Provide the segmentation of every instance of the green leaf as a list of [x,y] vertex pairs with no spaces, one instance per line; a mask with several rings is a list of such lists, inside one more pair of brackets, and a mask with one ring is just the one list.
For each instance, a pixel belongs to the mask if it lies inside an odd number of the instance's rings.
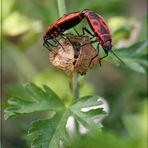
[[64,105],[57,95],[49,88],[46,86],[44,86],[45,91],[42,90],[38,87],[32,83],[28,84],[26,86],[27,93],[28,91],[32,97],[33,98],[28,99],[24,99],[20,97],[13,97],[8,100],[9,108],[8,106],[5,110],[5,116],[4,114],[5,119],[7,119],[11,117],[24,114],[28,114],[33,113],[39,111],[56,110],[62,110],[64,107]]
[[[148,64],[147,59],[146,61],[148,55],[146,50],[148,43],[148,41],[142,41],[140,42],[139,42],[128,48],[121,48],[117,50],[115,50],[116,54],[123,60],[127,67],[128,67],[133,70],[137,72],[144,73],[146,73],[146,70],[148,66]],[[114,55],[113,58],[115,58]]]
[[87,128],[90,129],[96,128],[100,129],[101,125],[102,124],[97,124],[95,123],[95,119],[96,119],[102,116],[103,115],[105,115],[105,113],[101,107],[100,109],[100,105],[104,104],[103,103],[99,97],[97,96],[86,96],[88,97],[83,97],[79,99],[73,104],[71,105],[70,110],[75,119],[76,119]]
[[102,109],[100,105],[102,105],[103,104],[101,100],[98,96],[90,96],[84,97],[77,99],[74,103],[67,107],[65,107],[63,103],[60,99],[49,87],[45,86],[44,85],[44,90],[41,89],[34,84],[32,83],[31,83],[26,85],[26,89],[29,93],[31,97],[29,99],[25,99],[20,97],[13,97],[8,100],[8,106],[5,110],[5,118],[15,117],[15,116],[34,113],[41,111],[54,111],[54,114],[50,115],[47,119],[35,121],[33,122],[31,127],[28,132],[28,136],[32,136],[33,141],[32,143],[32,147],[42,147],[46,148],[50,147],[55,148],[59,148],[61,144],[64,145],[68,145],[70,144],[69,140],[69,136],[66,129],[67,121],[70,116],[74,117],[77,122],[80,123],[89,130],[100,130],[101,126],[101,125],[94,120],[98,119],[104,115],[104,111]]
[[41,147],[46,148],[50,147],[55,148],[59,148],[60,142],[61,141],[65,144],[66,142],[66,145],[69,145],[69,142],[67,133],[65,129],[66,122],[68,117],[68,113],[66,111],[63,115],[61,114],[56,114],[53,118],[45,120],[42,120],[36,121],[32,123],[32,127],[30,128],[28,133],[29,136],[33,136],[34,138],[32,145],[32,147]]

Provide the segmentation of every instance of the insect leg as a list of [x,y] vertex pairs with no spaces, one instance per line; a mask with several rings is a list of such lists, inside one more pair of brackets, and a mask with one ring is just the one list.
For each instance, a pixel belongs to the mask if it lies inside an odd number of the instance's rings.
[[[91,60],[89,64],[90,66],[91,64],[91,62],[98,56],[99,52],[99,42],[96,48],[96,54]],[[100,67],[101,65],[101,59],[100,57],[99,61]]]
[[63,48],[64,52],[65,50],[61,43],[55,38],[53,41],[56,43],[56,42]]
[[55,47],[53,44],[47,41],[44,41],[43,46],[46,47],[51,53],[52,49],[50,48]]
[[73,27],[74,30],[79,37],[80,35],[77,30]]
[[96,42],[98,42],[98,40],[93,40],[95,41],[92,41],[88,43],[82,45],[79,47],[82,47],[88,44],[92,44]]
[[57,47],[51,43],[47,41],[47,45],[50,45],[52,47]]
[[101,60],[108,56],[108,51],[104,50],[104,52],[107,54],[99,59],[101,59]]
[[90,32],[89,29],[88,29],[84,26],[82,27],[83,35],[85,35],[85,31],[86,32],[93,37],[95,37],[95,35]]
[[[108,56],[108,51],[104,50],[104,51],[106,55],[100,58],[100,60],[101,60]],[[96,52],[98,56],[99,53],[99,47],[100,43],[99,42],[96,48]],[[92,41],[90,42],[93,43],[97,42],[97,40],[96,40]]]
[[65,35],[66,34],[61,33],[60,34],[63,38],[68,40],[71,44],[72,45],[73,45],[69,38]]

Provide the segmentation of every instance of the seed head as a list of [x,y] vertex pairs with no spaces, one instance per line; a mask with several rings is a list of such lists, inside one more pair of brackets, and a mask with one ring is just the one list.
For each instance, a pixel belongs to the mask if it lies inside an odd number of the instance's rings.
[[51,50],[54,52],[50,52],[50,55],[49,55],[51,63],[57,68],[62,70],[69,74],[70,73],[76,72],[82,75],[86,74],[86,72],[94,67],[99,64],[101,65],[101,63],[96,51],[96,50],[92,45],[90,42],[90,41],[89,37],[85,36],[80,36],[82,37],[71,35],[73,34],[66,34],[66,36],[65,38],[61,38],[59,41],[60,44],[56,44],[58,45]]

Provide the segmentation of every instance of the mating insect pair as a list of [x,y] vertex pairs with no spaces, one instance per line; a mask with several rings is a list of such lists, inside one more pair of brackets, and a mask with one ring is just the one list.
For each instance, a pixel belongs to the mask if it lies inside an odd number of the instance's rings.
[[[56,38],[60,35],[64,37],[64,31],[65,31],[72,28],[77,25],[85,18],[86,18],[93,32],[93,34],[85,27],[82,28],[83,32],[83,36],[85,33],[86,32],[92,36],[91,39],[94,38],[96,39],[91,43],[98,42],[98,44],[96,48],[97,50],[97,55],[99,52],[99,46],[100,44],[103,48],[106,54],[105,56],[101,58],[101,59],[107,56],[109,51],[112,51],[112,36],[110,33],[109,27],[104,19],[104,18],[99,15],[88,9],[84,9],[83,11],[79,12],[75,12],[67,14],[64,15],[60,18],[51,26],[49,26],[43,37],[44,43],[43,45],[48,49],[50,50],[50,48],[54,46],[49,40],[54,40],[52,41],[57,42],[60,44]],[[77,31],[75,30],[78,35],[79,35]],[[118,58],[116,55],[115,56]]]

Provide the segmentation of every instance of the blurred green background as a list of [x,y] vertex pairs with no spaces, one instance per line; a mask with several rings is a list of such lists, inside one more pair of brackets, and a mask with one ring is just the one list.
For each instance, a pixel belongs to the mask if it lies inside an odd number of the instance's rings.
[[[13,95],[22,96],[26,96],[21,86],[29,81],[33,82],[39,86],[46,84],[49,86],[66,102],[70,101],[72,97],[70,91],[66,74],[56,69],[50,64],[49,57],[49,52],[42,46],[43,42],[42,39],[43,33],[47,28],[50,25],[59,18],[57,4],[56,0],[2,0],[2,32],[3,36],[2,41],[2,82],[3,86],[2,91],[3,102],[4,106],[8,98]],[[103,121],[103,132],[98,138],[94,132],[90,135],[82,136],[82,139],[73,139],[73,147],[94,147],[99,146],[103,148],[129,147],[130,148],[136,147],[141,148],[146,148],[147,128],[147,76],[143,69],[134,71],[124,66],[118,66],[118,61],[112,59],[110,55],[102,63],[101,67],[99,66],[87,73],[87,75],[79,77],[80,85],[80,96],[89,95],[98,95],[103,97],[108,102],[109,108],[109,114]],[[147,40],[147,19],[146,0],[108,0],[104,1],[100,0],[95,0],[91,1],[85,0],[67,0],[66,2],[67,12],[79,11],[88,8],[102,15],[107,21],[113,35],[113,46],[116,48],[127,48],[137,43],[137,42]],[[31,121],[44,115],[40,114],[35,116],[14,119],[10,119],[7,121],[3,121],[3,143],[2,147],[7,148],[25,148],[30,146],[29,139],[27,141],[26,133]],[[87,24],[84,20],[80,25],[76,27],[80,32],[82,25]]]

